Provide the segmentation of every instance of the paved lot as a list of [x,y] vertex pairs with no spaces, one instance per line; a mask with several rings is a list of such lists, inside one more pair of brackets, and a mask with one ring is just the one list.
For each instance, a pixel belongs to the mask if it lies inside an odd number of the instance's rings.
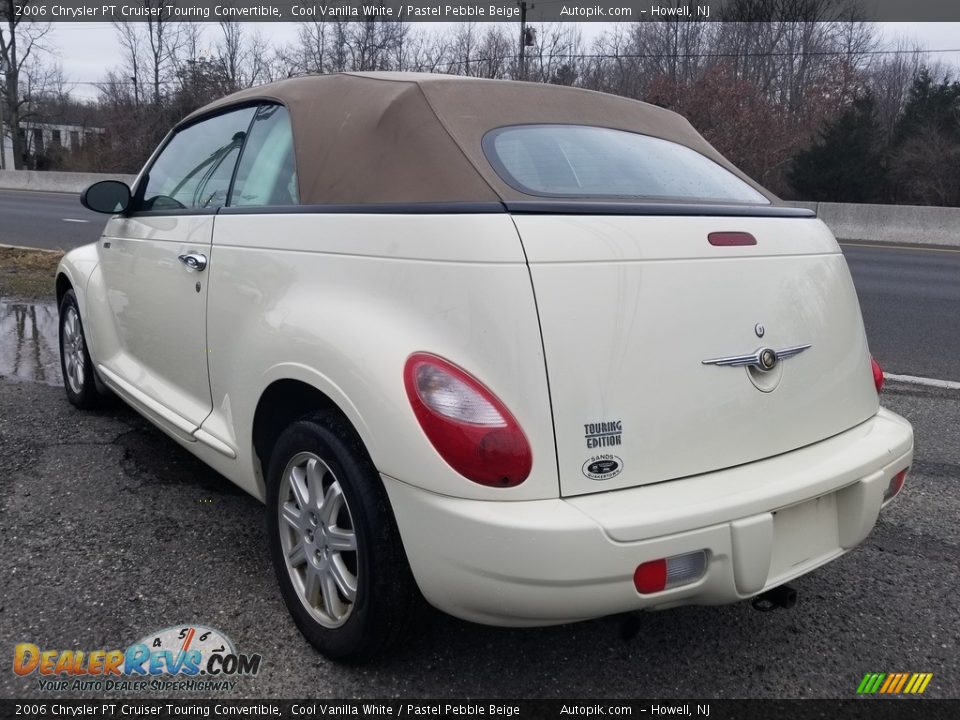
[[956,591],[960,563],[960,396],[900,385],[885,392],[885,403],[913,421],[918,437],[917,462],[907,488],[863,546],[833,564],[797,581],[801,602],[795,610],[759,613],[746,604],[716,608],[691,608],[641,615],[639,637],[621,640],[619,619],[609,619],[549,629],[515,630],[485,628],[431,613],[394,658],[366,668],[342,668],[326,662],[301,639],[280,601],[264,547],[262,508],[123,407],[91,415],[69,407],[60,388],[0,379],[0,489],[3,511],[0,539],[0,697],[35,695],[34,684],[10,673],[12,644],[28,640],[49,648],[122,647],[153,630],[189,621],[221,627],[243,651],[264,655],[262,674],[236,688],[241,696],[568,697],[706,696],[711,697],[851,697],[860,678],[868,671],[933,671],[928,697],[960,697],[960,594]]

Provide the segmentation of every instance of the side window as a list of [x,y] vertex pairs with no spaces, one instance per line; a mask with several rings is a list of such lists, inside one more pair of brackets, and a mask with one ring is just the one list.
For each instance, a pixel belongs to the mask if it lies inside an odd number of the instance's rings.
[[197,208],[217,208],[226,204],[231,179],[247,131],[256,108],[248,107],[213,117],[190,126],[177,133],[162,151],[150,169],[146,184],[136,210],[167,210]]
[[279,105],[265,105],[258,108],[238,169],[230,202],[230,206],[262,206],[295,205],[299,202],[292,132],[287,109]]

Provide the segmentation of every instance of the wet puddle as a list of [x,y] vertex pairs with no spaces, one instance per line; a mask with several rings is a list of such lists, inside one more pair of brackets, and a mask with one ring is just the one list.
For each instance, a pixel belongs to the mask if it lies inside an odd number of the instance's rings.
[[59,357],[58,324],[58,312],[54,303],[20,301],[10,298],[0,298],[0,376],[55,385],[61,384],[62,380]]

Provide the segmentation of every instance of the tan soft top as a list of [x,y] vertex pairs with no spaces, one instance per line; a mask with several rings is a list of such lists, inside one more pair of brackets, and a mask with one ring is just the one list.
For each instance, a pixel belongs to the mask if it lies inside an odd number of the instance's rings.
[[504,183],[486,160],[480,143],[489,130],[510,125],[550,123],[588,125],[631,131],[680,143],[716,161],[773,201],[777,198],[727,162],[681,115],[653,105],[594,91],[544,84],[432,74],[383,72],[304,76],[256,87],[227,96],[193,113],[184,122],[226,107],[253,101],[276,101],[286,106],[292,119],[301,204],[326,204],[514,201],[534,199]]

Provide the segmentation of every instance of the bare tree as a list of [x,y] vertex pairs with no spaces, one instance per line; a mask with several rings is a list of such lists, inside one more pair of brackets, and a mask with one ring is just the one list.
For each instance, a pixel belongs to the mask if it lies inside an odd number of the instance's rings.
[[247,41],[247,74],[245,86],[253,86],[276,80],[286,76],[282,71],[279,65],[277,53],[272,49],[269,42],[259,30],[255,30],[249,37]]
[[422,72],[438,72],[444,57],[444,45],[439,35],[417,26],[407,26],[407,30],[399,42],[394,45],[389,54],[389,64],[392,69]]
[[30,90],[37,78],[31,70],[39,67],[38,56],[48,51],[43,41],[51,29],[49,23],[41,24],[33,22],[22,23],[23,16],[17,16],[17,8],[27,6],[31,0],[0,0],[0,71],[3,75],[2,99],[4,122],[9,129],[14,157],[14,169],[22,169],[27,152],[25,133],[21,132],[23,119],[30,103]]
[[878,121],[887,146],[891,143],[897,122],[907,104],[914,81],[918,78],[922,67],[929,66],[929,58],[923,51],[919,44],[900,38],[893,47],[893,51],[872,63],[867,72],[866,82],[875,100]]
[[900,201],[925,205],[956,206],[960,201],[960,144],[946,135],[933,125],[924,125],[902,144],[893,155],[891,165],[893,179],[900,187]]
[[139,107],[141,102],[142,39],[138,24],[115,21],[112,24],[116,33],[118,42],[122,50],[122,56],[125,63],[124,70],[129,73],[125,78],[114,73],[110,81],[113,86],[130,84],[135,106]]
[[290,67],[289,74],[392,70],[400,69],[412,61],[407,51],[414,53],[418,62],[430,66],[430,60],[423,54],[426,46],[421,36],[410,37],[410,25],[400,22],[370,19],[356,22],[338,20],[305,22],[300,25],[297,44],[280,52]]
[[298,30],[298,44],[294,47],[282,50],[281,55],[290,68],[290,74],[313,73],[323,73],[328,65],[328,59],[327,55],[330,29],[330,24],[326,21],[311,20],[300,24]]
[[577,25],[568,23],[547,23],[537,27],[535,45],[528,54],[532,67],[526,74],[527,78],[541,82],[572,85],[578,74],[579,56],[583,54],[582,43],[582,35]]
[[160,107],[162,103],[163,86],[176,62],[176,55],[179,49],[180,35],[178,26],[168,18],[163,10],[166,5],[173,4],[171,0],[143,0],[144,7],[155,9],[160,12],[148,15],[145,24],[146,33],[145,50],[148,62],[148,69],[152,92],[152,101],[155,107]]
[[481,31],[475,22],[466,22],[457,25],[450,34],[449,40],[444,48],[444,60],[448,66],[446,70],[449,74],[471,76],[481,60],[480,53],[480,43]]
[[222,35],[217,48],[217,58],[221,73],[231,91],[235,91],[246,85],[243,69],[247,58],[247,49],[242,25],[228,20],[219,23]]

